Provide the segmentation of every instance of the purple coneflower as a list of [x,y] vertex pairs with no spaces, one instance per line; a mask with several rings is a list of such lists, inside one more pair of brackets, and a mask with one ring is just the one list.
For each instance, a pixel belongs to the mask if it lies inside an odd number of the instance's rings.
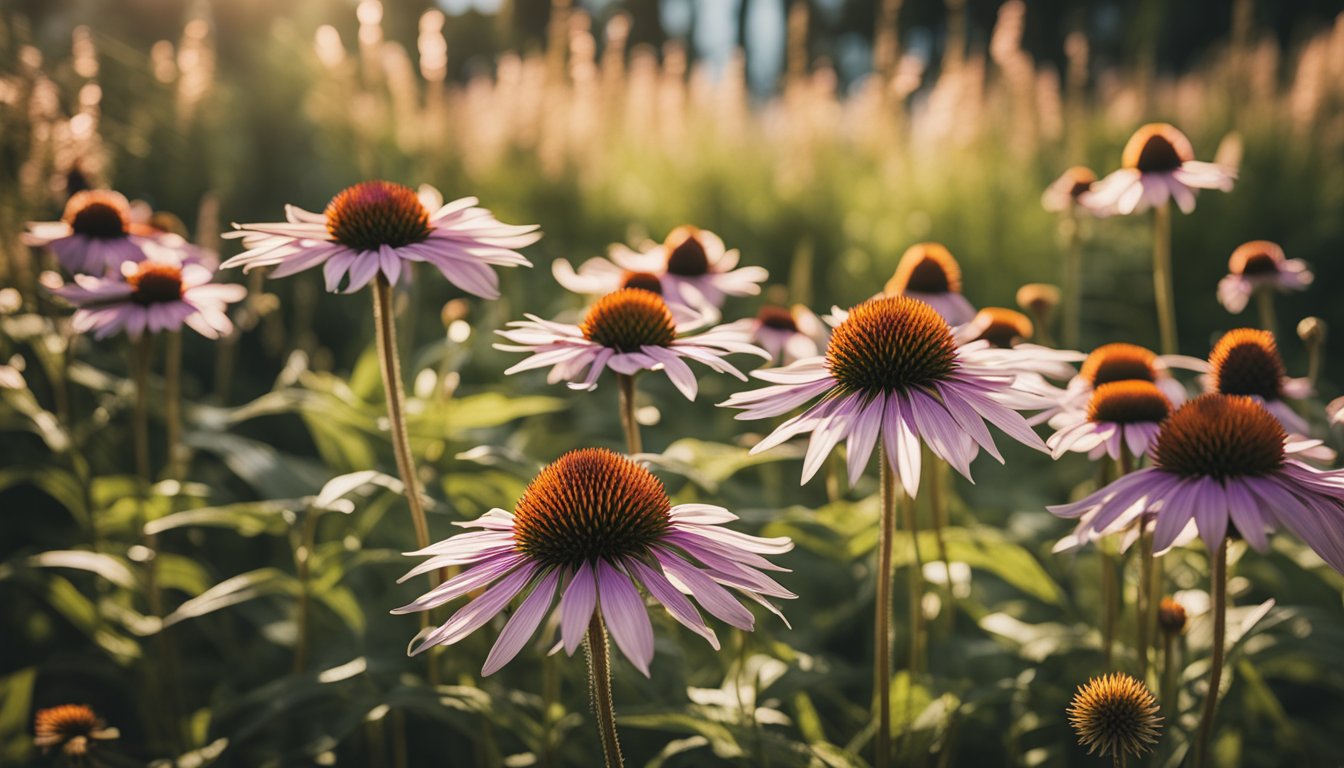
[[759,538],[721,527],[737,517],[723,508],[704,504],[672,505],[661,483],[644,467],[611,451],[591,448],[569,452],[544,469],[526,489],[511,512],[495,508],[475,521],[458,525],[480,531],[461,534],[411,554],[428,558],[402,579],[449,566],[468,566],[458,575],[396,612],[428,611],[466,594],[484,590],[416,644],[413,654],[435,645],[453,645],[489,622],[521,594],[526,596],[509,618],[484,663],[482,674],[491,675],[517,655],[543,622],[558,594],[559,602],[552,615],[560,628],[561,646],[570,656],[586,638],[593,676],[591,690],[607,755],[618,751],[610,692],[607,630],[624,656],[647,677],[654,652],[653,631],[641,588],[675,619],[718,649],[718,638],[687,595],[709,614],[740,630],[753,630],[756,617],[734,597],[729,588],[779,614],[768,599],[795,597],[762,571],[784,571],[761,556],[786,552],[793,547],[788,538]]
[[1257,240],[1245,243],[1234,251],[1229,260],[1229,273],[1220,280],[1217,289],[1218,300],[1230,313],[1239,314],[1245,309],[1252,295],[1260,295],[1262,327],[1273,332],[1273,292],[1303,291],[1312,283],[1314,276],[1304,261],[1297,259],[1287,259],[1281,247],[1270,241]]
[[1229,331],[1221,337],[1214,347],[1209,359],[1209,373],[1206,381],[1208,391],[1228,395],[1242,395],[1254,397],[1292,434],[1307,435],[1311,431],[1308,422],[1293,410],[1286,400],[1307,398],[1313,391],[1307,378],[1288,378],[1273,334],[1263,330],[1243,328]]
[[80,704],[66,704],[38,710],[34,718],[34,744],[45,754],[56,752],[62,756],[81,763],[104,742],[114,741],[120,737],[118,728],[110,727],[89,706]]
[[959,326],[975,318],[976,310],[962,294],[961,270],[958,263],[945,246],[938,243],[928,242],[911,245],[901,257],[893,277],[886,283],[883,293],[888,296],[900,295],[919,300],[929,305],[951,326]]
[[1051,419],[1049,424],[1057,430],[1046,442],[1056,459],[1068,452],[1086,453],[1093,462],[1107,456],[1119,462],[1127,449],[1128,456],[1137,459],[1146,455],[1157,436],[1161,424],[1170,414],[1170,402],[1154,383],[1140,380],[1126,380],[1103,384],[1092,390],[1087,411],[1066,411]]
[[1094,184],[1080,199],[1084,205],[1102,213],[1111,212],[1127,215],[1163,206],[1173,198],[1183,213],[1194,211],[1196,189],[1231,190],[1237,176],[1236,169],[1215,163],[1196,161],[1191,143],[1181,131],[1167,123],[1152,123],[1143,126],[1130,138],[1122,153],[1122,167]]
[[67,203],[61,220],[52,222],[30,222],[22,241],[28,245],[48,248],[55,254],[60,265],[70,273],[102,276],[118,273],[124,262],[139,262],[147,258],[143,246],[154,239],[150,230],[134,225],[131,205],[122,194],[109,190],[84,190],[72,195]]
[[391,285],[411,276],[410,264],[427,261],[460,289],[486,299],[499,298],[498,278],[491,266],[530,266],[530,262],[514,250],[532,244],[541,237],[535,225],[503,225],[472,196],[440,205],[438,192],[425,187],[421,194],[403,185],[384,181],[366,181],[347,188],[333,198],[321,214],[286,205],[286,222],[234,224],[238,231],[226,233],[224,237],[243,238],[247,250],[225,261],[222,268],[276,266],[270,277],[284,277],[321,265],[328,292],[355,292],[380,275]]
[[728,250],[720,237],[712,232],[685,224],[671,231],[663,243],[648,246],[640,252],[618,244],[611,247],[608,258],[593,258],[581,265],[577,271],[564,259],[553,261],[553,273],[558,282],[568,290],[585,295],[603,295],[628,287],[642,288],[661,294],[670,305],[681,306],[716,316],[726,297],[755,295],[760,292],[760,284],[768,278],[768,272],[760,266],[737,267],[740,255],[737,249]]
[[[73,284],[57,290],[59,294],[77,307],[71,326],[80,333],[92,332],[94,338],[101,339],[123,330],[134,340],[147,331],[152,334],[177,331],[185,324],[207,338],[218,338],[231,332],[233,327],[226,313],[227,305],[243,299],[247,290],[241,285],[210,283],[214,273],[202,266],[152,258],[144,261],[124,263],[124,277],[101,278],[88,275],[75,275]],[[155,246],[150,244],[150,252],[155,254]]]
[[1185,387],[1170,374],[1173,368],[1204,372],[1208,371],[1208,362],[1197,358],[1177,355],[1158,355],[1144,347],[1127,343],[1111,343],[1095,348],[1085,359],[1077,375],[1066,384],[1064,395],[1057,403],[1031,419],[1032,424],[1041,423],[1069,411],[1086,411],[1094,389],[1107,383],[1133,380],[1150,382],[1156,386],[1172,406],[1178,406],[1186,401],[1187,395]]
[[657,294],[640,288],[622,288],[596,301],[579,325],[551,322],[529,314],[527,320],[508,323],[510,329],[497,332],[511,344],[496,344],[500,350],[533,353],[504,372],[508,374],[550,366],[549,383],[567,381],[572,389],[594,390],[603,371],[609,368],[619,375],[630,376],[644,370],[663,370],[687,399],[695,399],[698,383],[686,360],[698,361],[714,370],[746,380],[746,376],[722,358],[729,353],[744,353],[768,358],[768,354],[750,343],[742,330],[723,325],[693,336],[678,336],[703,322],[699,320],[678,326],[665,300]]
[[899,295],[872,299],[851,309],[833,332],[825,355],[802,360],[786,367],[753,372],[753,376],[776,384],[730,397],[723,406],[741,409],[738,420],[776,417],[820,398],[811,408],[784,423],[752,449],[755,454],[801,434],[812,433],[803,469],[803,483],[813,476],[828,453],[842,440],[847,440],[849,477],[856,483],[880,438],[892,469],[897,472],[908,495],[915,496],[919,485],[920,441],[969,479],[969,465],[981,448],[1003,461],[984,423],[989,421],[1020,442],[1044,450],[1044,445],[1017,411],[1045,407],[1042,397],[1013,392],[1006,387],[1020,371],[1005,361],[1019,359],[1024,364],[1030,363],[1034,353],[991,348],[985,341],[958,346],[950,326],[927,303]]
[[1056,213],[1068,213],[1080,208],[1080,198],[1089,191],[1097,180],[1096,174],[1089,167],[1075,166],[1069,168],[1058,178],[1048,186],[1042,195],[1041,202],[1044,209]]
[[1303,450],[1314,446],[1316,441],[1290,442],[1281,424],[1253,398],[1212,393],[1195,398],[1174,412],[1160,430],[1151,454],[1152,466],[1132,472],[1078,502],[1048,508],[1060,517],[1077,518],[1095,510],[1090,529],[1102,533],[1120,529],[1143,513],[1155,513],[1154,548],[1158,555],[1172,546],[1178,534],[1193,520],[1210,550],[1217,550],[1231,529],[1258,551],[1267,551],[1267,532],[1283,526],[1294,532],[1336,570],[1344,573],[1344,470],[1318,470],[1295,458]]
[[806,307],[796,304],[791,307],[772,305],[763,306],[754,318],[748,318],[728,324],[724,327],[739,331],[752,342],[769,353],[771,361],[786,365],[801,359],[818,355],[828,336],[829,329],[822,320]]

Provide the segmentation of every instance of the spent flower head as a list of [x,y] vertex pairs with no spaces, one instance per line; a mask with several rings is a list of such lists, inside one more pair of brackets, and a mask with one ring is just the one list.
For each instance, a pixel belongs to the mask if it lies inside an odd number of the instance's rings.
[[1088,748],[1088,754],[1098,753],[1103,757],[1111,757],[1120,762],[1129,757],[1137,757],[1150,750],[1160,734],[1162,720],[1156,699],[1142,682],[1124,673],[1112,673],[1091,680],[1079,687],[1067,711],[1070,723],[1077,734],[1080,745]]

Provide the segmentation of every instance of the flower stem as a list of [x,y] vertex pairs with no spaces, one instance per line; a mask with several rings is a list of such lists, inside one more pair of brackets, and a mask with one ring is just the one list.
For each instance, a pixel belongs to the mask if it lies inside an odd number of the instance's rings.
[[1060,227],[1064,232],[1066,243],[1063,282],[1064,293],[1063,302],[1063,346],[1068,349],[1077,349],[1080,331],[1081,299],[1081,241],[1078,215],[1071,210],[1061,221]]
[[1276,333],[1276,317],[1275,313],[1273,289],[1268,286],[1263,286],[1256,289],[1257,305],[1259,313],[1260,325],[1263,330],[1268,331],[1272,334]]
[[1211,589],[1213,596],[1213,616],[1214,620],[1211,671],[1200,726],[1195,757],[1195,768],[1201,768],[1209,762],[1208,751],[1223,669],[1226,625],[1227,593],[1227,559],[1228,539],[1223,538],[1212,560]]
[[917,675],[922,671],[925,628],[924,624],[923,601],[924,588],[922,560],[918,539],[919,531],[917,510],[914,499],[902,499],[903,514],[910,539],[911,559],[908,572],[908,593],[910,632],[911,634],[908,666],[912,686]]
[[1148,522],[1141,517],[1140,522],[1139,540],[1141,563],[1140,582],[1136,596],[1136,617],[1137,626],[1136,649],[1138,669],[1137,679],[1147,684],[1147,679],[1150,641],[1148,604],[1151,600],[1151,587],[1154,577],[1153,533],[1148,529]]
[[621,420],[627,447],[627,454],[632,455],[642,453],[642,444],[639,426],[635,415],[636,407],[635,399],[636,391],[636,385],[634,376],[629,374],[617,374]]
[[1114,558],[1107,547],[1106,540],[1098,542],[1100,555],[1102,600],[1103,604],[1102,614],[1103,652],[1105,669],[1109,672],[1113,669],[1113,656],[1117,601],[1117,589]]
[[880,519],[876,584],[874,663],[875,690],[877,702],[877,734],[874,755],[874,768],[886,768],[891,750],[891,722],[890,705],[891,615],[892,549],[895,530],[895,476],[884,451],[879,447],[880,483],[879,508]]
[[152,336],[142,335],[134,342],[132,368],[134,390],[133,435],[136,473],[146,488],[152,480],[150,462],[148,419],[148,379],[152,350]]
[[586,645],[589,663],[590,691],[592,695],[592,703],[597,720],[606,768],[619,768],[624,765],[617,733],[614,707],[612,702],[610,659],[606,635],[600,612],[595,610],[589,625]]
[[944,485],[946,476],[945,465],[941,460],[934,460],[931,464],[929,495],[934,535],[939,559],[943,563],[947,589],[947,604],[946,609],[949,634],[955,633],[956,609],[956,600],[954,580],[944,534],[944,530],[948,523],[948,515],[945,502]]
[[[429,533],[404,414],[404,391],[396,342],[395,321],[391,286],[383,275],[379,274],[373,286],[376,343],[384,388],[395,458],[412,518],[417,548],[423,549],[429,545]],[[428,657],[428,678],[431,685],[438,685],[438,670],[435,656],[431,653]],[[431,587],[436,587],[442,582],[440,571],[430,571],[429,576]],[[422,631],[430,625],[430,613],[422,610],[419,614]]]
[[1179,706],[1176,675],[1177,670],[1176,659],[1177,640],[1179,636],[1179,632],[1166,632],[1164,639],[1163,671],[1161,677],[1161,701],[1167,711],[1174,712],[1179,711]]
[[1169,204],[1164,204],[1154,208],[1153,266],[1154,286],[1161,337],[1162,354],[1176,354],[1178,350],[1174,293],[1171,260],[1171,213]]
[[300,587],[297,614],[297,626],[298,632],[294,660],[294,670],[296,674],[303,672],[307,664],[310,632],[310,610],[311,598],[310,569],[316,531],[317,515],[316,509],[304,509],[301,538],[294,552],[296,574]]
[[166,477],[179,480],[184,473],[181,439],[182,430],[181,409],[181,379],[183,348],[181,331],[174,331],[166,334],[165,363],[165,396],[164,400],[167,450]]

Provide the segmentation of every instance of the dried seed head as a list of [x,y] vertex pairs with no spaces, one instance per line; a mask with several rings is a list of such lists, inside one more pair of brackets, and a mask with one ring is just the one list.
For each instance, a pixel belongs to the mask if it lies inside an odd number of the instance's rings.
[[182,271],[179,265],[147,260],[135,264],[134,271],[127,275],[126,280],[133,289],[132,300],[141,305],[179,301],[182,297]]
[[827,365],[844,390],[851,392],[885,393],[929,384],[949,376],[956,368],[956,344],[947,323],[926,303],[903,296],[884,296],[853,307],[846,319],[834,330],[826,353]]
[[97,239],[113,239],[123,237],[127,234],[130,223],[130,205],[126,198],[119,193],[108,190],[85,190],[76,193],[68,200],[62,219],[69,225],[74,233]]
[[1171,414],[1168,400],[1153,383],[1140,380],[1126,380],[1104,384],[1094,389],[1089,401],[1089,420],[1096,422],[1106,422],[1123,424],[1146,423],[1161,423]]
[[693,277],[705,275],[711,270],[706,250],[701,240],[700,230],[696,227],[688,225],[676,227],[666,238],[664,244],[667,261],[667,271],[672,274],[687,277]]
[[929,242],[916,244],[907,249],[903,255],[892,278],[885,285],[884,292],[888,295],[900,295],[908,292],[932,294],[943,293],[960,293],[962,289],[961,272],[958,262],[942,244]]
[[1034,333],[1034,327],[1031,321],[1026,315],[1010,309],[998,307],[987,307],[980,310],[972,322],[977,327],[983,328],[976,339],[989,341],[994,347],[1009,348],[1022,341],[1030,339]]
[[1227,332],[1215,345],[1209,359],[1211,391],[1232,395],[1253,395],[1269,400],[1281,397],[1285,370],[1272,333],[1257,329],[1241,328]]
[[1286,434],[1277,420],[1253,398],[1212,393],[1188,401],[1165,421],[1158,435],[1152,455],[1154,464],[1165,471],[1188,477],[1211,477],[1216,479],[1269,474],[1283,466]]
[[1154,697],[1144,684],[1131,676],[1121,673],[1114,673],[1090,680],[1085,686],[1080,686],[1068,709],[1069,720],[1078,736],[1079,744],[1088,748],[1089,755],[1097,752],[1104,757],[1111,756],[1119,759],[1144,754],[1157,740],[1161,726],[1158,706]]
[[514,511],[514,535],[516,548],[544,565],[576,566],[602,558],[609,560],[645,554],[649,546],[666,533],[670,525],[670,503],[661,483],[646,469],[627,458],[606,449],[593,448],[570,451],[548,466],[531,482],[518,501]]
[[1279,245],[1270,241],[1258,240],[1245,243],[1234,250],[1229,260],[1229,271],[1233,274],[1251,277],[1277,274],[1285,260],[1285,254]]
[[580,327],[585,337],[593,342],[624,352],[634,352],[645,346],[668,346],[676,338],[675,324],[669,308],[660,295],[638,288],[624,288],[600,298],[588,311]]
[[329,233],[334,240],[356,251],[377,251],[384,246],[396,248],[425,241],[430,236],[429,213],[415,192],[407,186],[385,181],[365,181],[347,188],[336,195],[325,209],[326,224]]
[[1183,133],[1170,124],[1162,123],[1150,123],[1139,128],[1128,141],[1122,153],[1122,166],[1146,173],[1168,172],[1179,168],[1183,163],[1194,159],[1194,152],[1189,140]]
[[1080,375],[1094,387],[1115,381],[1138,380],[1156,382],[1158,375],[1155,364],[1158,357],[1148,349],[1136,345],[1124,343],[1112,343],[1096,348],[1085,360],[1080,370]]

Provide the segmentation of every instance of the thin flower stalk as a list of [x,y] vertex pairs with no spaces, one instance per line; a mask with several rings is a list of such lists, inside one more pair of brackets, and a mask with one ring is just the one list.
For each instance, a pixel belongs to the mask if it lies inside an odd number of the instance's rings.
[[634,374],[618,374],[617,378],[619,391],[619,404],[621,421],[628,454],[632,455],[642,453],[642,443],[639,425],[636,416],[636,383]]
[[1168,202],[1154,207],[1153,264],[1154,291],[1158,314],[1162,353],[1168,355],[1176,355],[1179,349],[1176,322],[1176,315],[1171,258],[1171,210]]
[[611,687],[610,655],[604,626],[600,612],[595,612],[590,621],[587,632],[586,647],[589,663],[589,682],[593,708],[598,724],[604,759],[605,768],[621,768],[624,764],[618,737]]
[[1220,687],[1225,655],[1226,614],[1227,608],[1227,557],[1228,541],[1225,537],[1211,559],[1211,590],[1213,594],[1213,638],[1211,668],[1198,734],[1195,753],[1195,768],[1202,768],[1209,763],[1209,746]]
[[878,768],[887,766],[891,751],[891,721],[890,698],[892,640],[891,610],[892,560],[897,498],[895,473],[884,455],[885,449],[879,445],[878,454],[880,468],[878,557],[875,590],[875,623],[874,668],[875,696],[877,703],[877,734],[874,752],[874,765]]
[[182,440],[181,391],[182,364],[183,358],[182,335],[180,331],[171,331],[166,334],[164,380],[164,412],[167,449],[166,453],[167,459],[165,474],[169,479],[180,479],[185,473]]

